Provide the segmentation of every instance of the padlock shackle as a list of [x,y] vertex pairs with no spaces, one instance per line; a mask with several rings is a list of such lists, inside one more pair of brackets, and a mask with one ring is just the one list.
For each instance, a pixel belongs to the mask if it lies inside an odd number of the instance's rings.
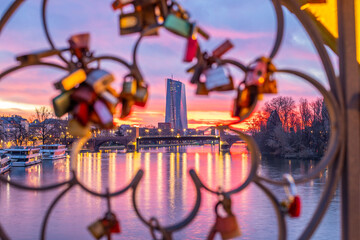
[[287,183],[288,184],[284,185],[284,189],[288,198],[291,199],[289,198],[293,199],[297,194],[297,190],[296,185],[294,179],[290,174],[286,173],[287,174],[283,174],[283,178]]

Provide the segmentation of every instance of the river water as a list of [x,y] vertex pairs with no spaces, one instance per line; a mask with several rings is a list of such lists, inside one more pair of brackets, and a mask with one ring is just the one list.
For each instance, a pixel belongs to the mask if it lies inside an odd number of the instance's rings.
[[[145,172],[138,189],[136,201],[142,214],[147,219],[155,215],[162,225],[174,224],[184,219],[191,210],[195,202],[195,189],[188,171],[193,168],[207,185],[215,189],[220,186],[228,190],[240,185],[246,179],[251,165],[250,156],[243,144],[233,145],[230,153],[219,153],[216,147],[206,146],[150,149],[135,153],[112,152],[108,153],[82,153],[79,157],[76,165],[78,177],[88,187],[95,191],[104,191],[107,187],[112,191],[120,189],[127,185],[141,167]],[[0,182],[0,222],[12,239],[39,239],[42,219],[49,205],[62,188],[45,192],[36,192],[19,190]],[[77,186],[70,190],[57,204],[50,217],[46,234],[47,239],[93,239],[87,229],[88,225],[103,215],[106,210],[106,200],[90,195]],[[278,230],[276,214],[269,199],[253,182],[244,190],[232,197],[233,211],[237,218],[242,234],[239,239],[278,239]],[[48,161],[26,168],[13,168],[5,176],[12,180],[32,186],[40,186],[63,181],[71,177],[71,163],[69,158],[62,160]],[[288,229],[288,239],[296,239],[306,226],[317,205],[327,179],[326,169],[319,178],[298,186],[298,192],[302,199],[302,210],[301,217],[294,219],[286,217]],[[150,232],[137,217],[132,207],[131,190],[118,197],[112,198],[111,205],[121,223],[122,233],[118,235],[113,235],[113,239],[150,239]],[[187,227],[173,235],[174,239],[205,239],[215,219],[213,208],[219,198],[202,190],[202,203],[196,219]],[[318,161],[271,159],[262,158],[259,174],[279,180],[284,172],[297,176],[304,174],[316,165]],[[312,239],[340,239],[340,200],[338,189],[323,220]],[[283,188],[269,185],[269,187],[280,200],[286,197]]]

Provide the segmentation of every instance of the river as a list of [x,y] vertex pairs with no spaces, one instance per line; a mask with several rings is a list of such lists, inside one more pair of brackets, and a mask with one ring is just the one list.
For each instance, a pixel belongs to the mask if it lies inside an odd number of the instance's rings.
[[[82,153],[77,160],[76,172],[83,183],[94,191],[104,191],[108,187],[112,192],[127,185],[140,168],[145,171],[137,193],[137,203],[142,214],[148,219],[153,216],[157,217],[163,225],[173,224],[187,216],[195,202],[195,190],[188,169],[194,169],[205,183],[215,189],[220,185],[226,190],[239,186],[246,179],[251,165],[250,156],[243,144],[233,145],[230,153],[219,153],[216,147],[202,146],[150,149],[135,153],[106,152],[100,153]],[[49,205],[62,188],[45,192],[37,192],[20,190],[0,182],[0,222],[12,239],[39,239],[42,219]],[[103,215],[106,210],[106,200],[91,196],[77,185],[67,193],[56,206],[50,217],[46,235],[48,239],[93,239],[87,229],[88,225]],[[271,202],[253,182],[244,190],[232,197],[233,212],[237,217],[242,234],[241,239],[277,239],[278,233],[277,218]],[[25,168],[13,168],[5,176],[12,180],[32,186],[40,186],[63,181],[71,177],[71,160],[67,158],[63,160],[49,161]],[[326,169],[319,178],[298,186],[298,192],[302,200],[302,210],[301,217],[294,219],[286,217],[288,229],[288,239],[296,239],[306,226],[317,205],[327,179]],[[118,235],[113,235],[113,239],[150,239],[150,232],[137,217],[132,207],[131,190],[118,197],[112,198],[111,205],[121,223],[122,233]],[[191,224],[173,235],[174,239],[205,239],[215,219],[214,212],[217,197],[202,190],[202,203],[198,215]],[[270,159],[262,158],[258,173],[278,180],[284,172],[297,176],[304,174],[316,165],[317,161],[306,160]],[[340,192],[338,189],[323,220],[312,239],[340,239]],[[281,199],[285,198],[285,193],[282,187],[268,186]]]

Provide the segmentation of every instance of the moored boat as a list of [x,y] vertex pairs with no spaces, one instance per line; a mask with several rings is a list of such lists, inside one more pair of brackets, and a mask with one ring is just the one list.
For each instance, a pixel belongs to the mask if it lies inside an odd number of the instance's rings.
[[7,156],[7,152],[6,151],[2,151],[0,154],[0,174],[2,174],[10,170],[11,166],[11,163],[10,158],[11,157]]
[[8,156],[10,157],[11,161],[13,167],[23,167],[33,165],[41,162],[42,161],[41,157],[40,148],[28,147],[16,147],[14,148],[6,149],[7,152],[8,150]]
[[42,153],[42,159],[45,160],[53,160],[62,159],[66,157],[66,150],[67,150],[65,145],[55,144],[51,144],[53,145],[42,145],[41,148],[40,152]]

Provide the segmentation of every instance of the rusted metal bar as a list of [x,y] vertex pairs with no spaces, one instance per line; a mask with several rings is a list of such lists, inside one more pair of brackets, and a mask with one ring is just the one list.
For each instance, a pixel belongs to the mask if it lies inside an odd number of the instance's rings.
[[342,239],[358,239],[360,235],[360,176],[360,160],[359,162],[360,151],[360,86],[358,66],[356,59],[355,17],[354,0],[338,0],[338,24],[339,38],[338,42],[340,78],[343,88],[345,109],[346,135],[346,153],[342,181]]

